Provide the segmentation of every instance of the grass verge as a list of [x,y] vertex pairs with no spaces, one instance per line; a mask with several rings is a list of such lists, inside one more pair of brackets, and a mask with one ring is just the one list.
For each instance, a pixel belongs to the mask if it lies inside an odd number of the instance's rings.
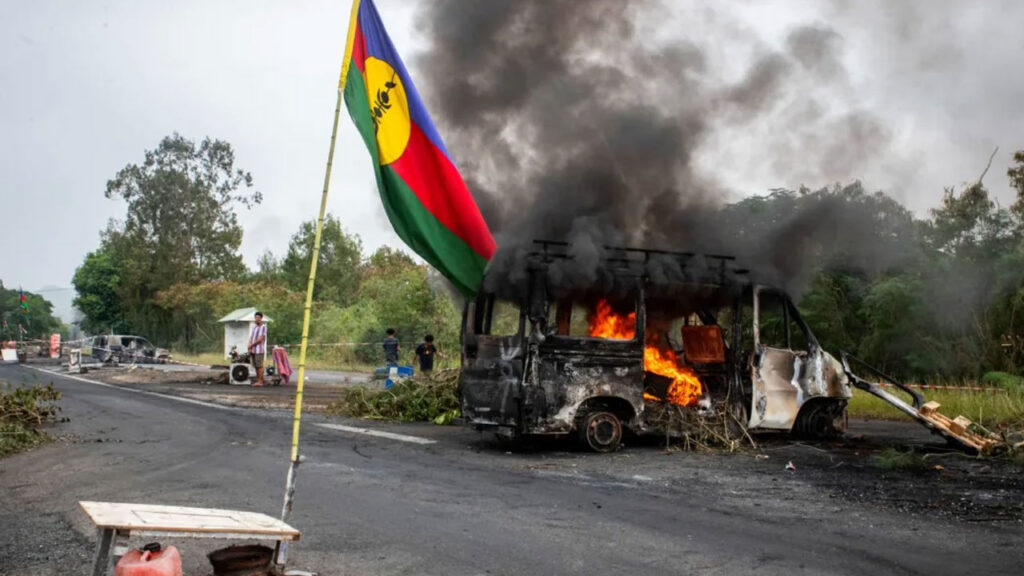
[[[1018,388],[1010,390],[976,391],[958,390],[920,390],[925,400],[938,402],[941,406],[940,411],[951,418],[962,415],[990,429],[1017,429],[1024,428],[1024,390]],[[913,420],[894,407],[872,395],[856,389],[849,404],[848,413],[850,417],[868,419],[891,420]],[[906,397],[903,393],[891,388],[888,390],[901,397]]]
[[50,436],[38,428],[44,424],[55,420],[60,409],[56,404],[62,395],[51,384],[44,387],[20,388],[10,389],[9,385],[0,382],[0,458],[30,449],[50,440]]
[[389,389],[377,389],[362,387],[342,388],[340,399],[330,404],[327,408],[328,414],[355,417],[409,422],[420,421],[430,421],[440,425],[448,425],[459,414],[459,403],[456,390],[458,378],[458,370],[449,370],[428,375],[420,375],[397,383]]

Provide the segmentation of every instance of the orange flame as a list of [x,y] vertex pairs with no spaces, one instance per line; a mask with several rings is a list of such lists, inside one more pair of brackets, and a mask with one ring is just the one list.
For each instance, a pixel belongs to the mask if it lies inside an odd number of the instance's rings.
[[674,379],[667,389],[667,399],[669,403],[685,406],[690,406],[696,404],[702,394],[702,385],[697,375],[689,366],[679,366],[677,355],[673,351],[661,349],[653,344],[649,344],[645,347],[644,360],[645,370]]
[[589,334],[593,337],[630,340],[634,338],[635,330],[635,311],[625,316],[616,314],[607,300],[602,300],[597,303],[596,308],[589,322]]
[[[691,368],[679,364],[677,355],[673,351],[659,348],[654,337],[650,335],[644,353],[644,366],[646,370],[672,379],[673,381],[668,388],[666,400],[670,403],[685,406],[695,405],[702,393],[702,386],[698,377]],[[624,315],[616,314],[607,300],[600,300],[597,305],[589,323],[589,334],[593,337],[623,339],[633,339],[635,332],[635,312]],[[644,400],[661,401],[656,396],[645,392]]]

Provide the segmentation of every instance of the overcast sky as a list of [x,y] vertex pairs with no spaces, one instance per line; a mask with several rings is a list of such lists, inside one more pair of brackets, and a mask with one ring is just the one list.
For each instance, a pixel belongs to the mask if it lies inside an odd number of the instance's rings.
[[[8,287],[66,286],[85,253],[96,248],[107,219],[124,217],[124,203],[103,198],[106,180],[173,131],[197,140],[207,136],[228,141],[235,148],[237,165],[252,172],[264,204],[242,213],[244,258],[251,267],[266,248],[280,255],[300,222],[316,216],[350,4],[345,0],[266,1],[248,0],[104,1],[0,0],[0,211],[2,215],[0,277]],[[869,188],[886,190],[920,213],[937,204],[943,188],[977,177],[994,147],[1000,148],[986,182],[1004,205],[1013,199],[1005,175],[1011,152],[1024,148],[1024,32],[1024,2],[856,2],[854,8],[809,2],[677,3],[649,30],[650,39],[686,37],[701,47],[717,75],[734,81],[764,49],[783,49],[794,28],[811,25],[830,31],[829,55],[806,54],[808,74],[787,76],[787,89],[755,123],[722,123],[699,150],[699,165],[731,191],[728,200],[778,187],[815,186],[861,178]],[[380,206],[367,153],[343,111],[328,208],[370,248],[399,244]],[[415,58],[429,40],[417,30],[417,0],[377,0],[379,10],[416,83],[426,86],[432,81],[429,63]],[[852,129],[838,118],[869,118],[870,131],[850,136],[855,146],[822,150],[814,144],[824,133]]]

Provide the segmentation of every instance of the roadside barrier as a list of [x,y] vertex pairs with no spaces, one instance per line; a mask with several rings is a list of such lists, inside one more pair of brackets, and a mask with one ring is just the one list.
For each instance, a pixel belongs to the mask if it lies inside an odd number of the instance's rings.
[[[342,347],[353,346],[376,345],[380,345],[382,341],[377,341],[373,342],[347,342],[325,343],[308,343],[306,347]],[[300,347],[302,344],[276,344],[279,346],[286,348]]]
[[[1008,390],[994,386],[956,386],[940,385],[918,384],[903,384],[907,387],[924,390],[949,390],[972,391],[981,391],[1007,394]],[[894,388],[894,384],[884,383],[876,383],[880,386]]]

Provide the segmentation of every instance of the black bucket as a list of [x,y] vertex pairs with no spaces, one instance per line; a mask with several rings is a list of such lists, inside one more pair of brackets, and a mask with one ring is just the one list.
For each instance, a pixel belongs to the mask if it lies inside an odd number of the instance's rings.
[[208,557],[214,569],[214,576],[266,576],[271,574],[271,564],[274,552],[271,548],[260,545],[247,545],[243,546],[232,546],[209,553]]

